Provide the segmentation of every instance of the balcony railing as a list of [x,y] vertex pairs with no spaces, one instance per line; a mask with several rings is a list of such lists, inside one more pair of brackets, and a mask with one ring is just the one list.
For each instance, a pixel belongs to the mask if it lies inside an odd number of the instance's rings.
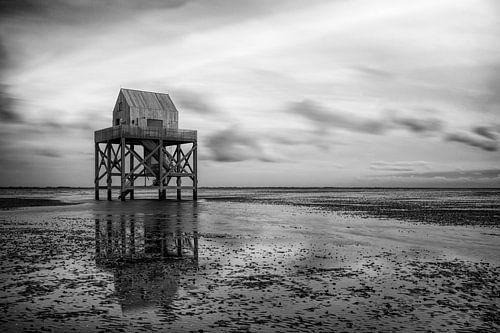
[[161,139],[171,141],[192,142],[197,141],[197,130],[176,129],[149,127],[144,127],[125,125],[119,125],[95,131],[94,136],[95,142],[102,142],[123,137],[141,139]]

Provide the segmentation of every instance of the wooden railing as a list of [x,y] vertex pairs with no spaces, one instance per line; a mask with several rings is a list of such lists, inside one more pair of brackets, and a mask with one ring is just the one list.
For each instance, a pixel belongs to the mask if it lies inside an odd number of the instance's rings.
[[123,137],[143,139],[159,139],[175,141],[192,142],[197,140],[197,130],[174,129],[151,127],[144,127],[124,125],[119,125],[95,131],[94,136],[95,142],[102,142]]

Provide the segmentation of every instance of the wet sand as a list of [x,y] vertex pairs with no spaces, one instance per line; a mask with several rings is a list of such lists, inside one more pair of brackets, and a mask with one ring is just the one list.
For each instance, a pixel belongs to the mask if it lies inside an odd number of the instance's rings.
[[[378,331],[484,331],[497,332],[500,328],[500,230],[493,226],[437,224],[390,218],[376,218],[371,215],[279,202],[258,202],[254,200],[218,200],[179,203],[138,200],[131,202],[91,202],[72,206],[24,208],[0,211],[0,232],[2,264],[0,291],[0,329],[7,331],[187,331],[302,331],[306,332],[357,331],[367,332]],[[182,245],[180,257],[176,244]]]

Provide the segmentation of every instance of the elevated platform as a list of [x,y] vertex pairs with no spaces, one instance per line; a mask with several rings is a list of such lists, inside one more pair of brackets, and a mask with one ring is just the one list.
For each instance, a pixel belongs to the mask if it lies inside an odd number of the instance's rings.
[[95,143],[104,143],[109,142],[116,143],[120,143],[121,138],[126,138],[128,142],[135,139],[138,140],[163,140],[165,145],[174,144],[193,143],[197,142],[197,130],[176,129],[172,129],[152,127],[144,127],[125,125],[119,125],[95,131],[94,134],[94,139]]
[[[100,180],[106,180],[107,200],[112,200],[113,178],[119,177],[120,189],[119,199],[123,201],[128,197],[134,200],[134,193],[135,181],[141,178],[151,183],[150,187],[158,188],[159,194],[159,200],[166,199],[166,189],[173,189],[177,190],[177,199],[181,201],[181,190],[188,188],[193,190],[193,200],[197,200],[197,131],[154,127],[147,127],[124,125],[120,125],[99,130],[94,132],[95,148],[95,198],[99,201]],[[182,179],[188,182],[191,186],[182,186]],[[176,179],[176,186],[169,186],[172,179]]]

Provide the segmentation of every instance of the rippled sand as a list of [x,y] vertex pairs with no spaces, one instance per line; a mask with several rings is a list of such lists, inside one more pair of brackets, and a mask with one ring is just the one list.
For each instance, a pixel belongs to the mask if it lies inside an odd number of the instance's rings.
[[87,202],[73,206],[17,208],[0,212],[0,243],[2,262],[0,293],[0,328],[5,331],[166,331],[319,331],[467,331],[476,330],[496,332],[500,329],[500,229],[496,226],[464,226],[414,222],[402,219],[380,218],[347,210],[335,210],[276,201],[220,199],[212,200],[169,202],[138,200],[131,202]]

